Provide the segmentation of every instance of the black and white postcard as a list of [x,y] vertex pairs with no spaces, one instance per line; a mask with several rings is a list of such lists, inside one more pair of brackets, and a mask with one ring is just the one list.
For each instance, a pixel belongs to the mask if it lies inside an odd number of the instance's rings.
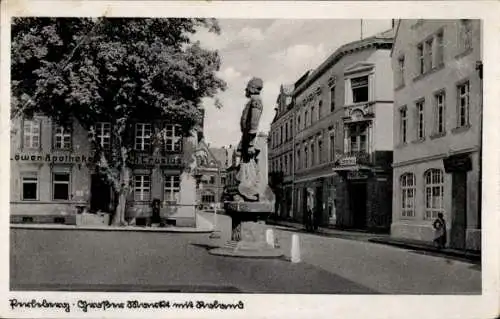
[[494,318],[500,315],[499,293],[498,214],[499,175],[498,112],[499,3],[486,1],[400,2],[274,1],[6,1],[2,3],[1,50],[1,220],[2,230],[1,316],[11,318],[244,318]]

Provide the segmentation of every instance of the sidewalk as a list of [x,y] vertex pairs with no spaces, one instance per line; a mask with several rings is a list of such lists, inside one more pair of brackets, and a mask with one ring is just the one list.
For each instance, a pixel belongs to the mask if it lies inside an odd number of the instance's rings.
[[214,230],[213,224],[204,217],[197,214],[197,227],[178,227],[174,226],[160,227],[132,226],[120,226],[98,225],[72,225],[50,224],[20,224],[10,223],[10,229],[34,229],[57,230],[81,230],[104,231],[124,231],[147,232],[185,233],[212,233]]
[[[472,251],[453,249],[452,248],[438,249],[430,242],[415,240],[395,238],[391,238],[389,234],[377,234],[365,232],[345,230],[341,230],[322,227],[318,227],[318,231],[309,234],[313,234],[335,238],[363,241],[379,244],[389,245],[401,248],[427,252],[438,255],[458,258],[462,258],[467,260],[476,262],[481,261],[481,251]],[[266,224],[271,225],[285,227],[292,231],[306,233],[302,224],[293,222],[268,220]]]

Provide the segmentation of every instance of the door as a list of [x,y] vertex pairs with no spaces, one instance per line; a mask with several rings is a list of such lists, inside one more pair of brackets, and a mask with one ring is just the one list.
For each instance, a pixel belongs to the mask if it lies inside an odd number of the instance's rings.
[[467,172],[460,171],[452,173],[452,210],[451,219],[450,247],[457,249],[465,249],[466,243],[466,223],[467,201]]
[[95,212],[99,210],[106,212],[109,212],[110,205],[111,199],[111,189],[109,185],[106,184],[98,174],[92,174],[91,177],[91,211]]
[[315,213],[314,219],[316,227],[317,226],[319,226],[323,224],[323,189],[321,186],[317,186],[315,192],[315,208],[314,215]]
[[367,212],[366,207],[367,203],[367,191],[366,182],[350,182],[348,187],[349,197],[350,211],[352,223],[352,227],[356,229],[365,229],[366,227]]

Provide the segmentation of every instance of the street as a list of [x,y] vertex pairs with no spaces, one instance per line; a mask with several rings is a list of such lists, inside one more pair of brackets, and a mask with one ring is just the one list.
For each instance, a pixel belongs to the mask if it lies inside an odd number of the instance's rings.
[[[481,275],[480,266],[460,261],[418,253],[399,248],[361,241],[331,238],[309,234],[300,234],[302,263],[294,264],[284,259],[247,259],[222,257],[209,255],[207,249],[224,243],[229,238],[230,218],[218,214],[216,227],[221,231],[219,239],[210,239],[208,234],[193,234],[67,230],[11,229],[11,290],[130,291],[181,292],[276,293],[369,294],[379,293],[390,294],[476,294],[481,292]],[[290,257],[291,231],[274,227],[275,234],[286,256]],[[199,213],[208,220],[214,221],[214,213]],[[253,224],[256,230],[270,228],[267,224]]]

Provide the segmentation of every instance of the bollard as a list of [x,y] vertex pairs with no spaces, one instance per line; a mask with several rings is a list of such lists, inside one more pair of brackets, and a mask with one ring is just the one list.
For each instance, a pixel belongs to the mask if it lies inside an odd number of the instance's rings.
[[273,248],[275,248],[275,241],[274,236],[273,229],[267,229],[266,232],[266,240],[267,244]]
[[292,237],[291,257],[291,262],[293,263],[297,263],[301,262],[301,258],[300,247],[299,237],[297,234],[293,234]]

